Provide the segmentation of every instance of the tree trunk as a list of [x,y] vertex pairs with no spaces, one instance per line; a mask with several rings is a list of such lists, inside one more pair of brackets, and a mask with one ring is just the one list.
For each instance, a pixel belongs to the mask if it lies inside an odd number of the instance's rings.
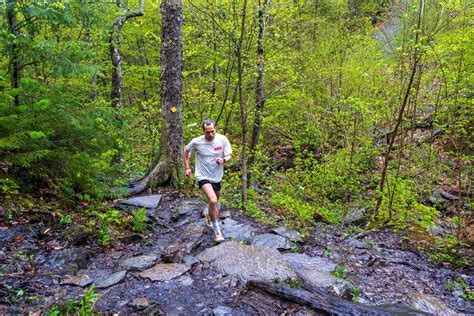
[[[388,142],[387,148],[384,154],[384,159],[380,183],[379,184],[379,189],[380,195],[377,202],[374,212],[374,216],[378,217],[379,213],[379,209],[382,202],[383,201],[385,184],[387,177],[388,170],[388,166],[390,161],[390,156],[391,152],[395,139],[397,135],[398,129],[402,122],[405,109],[407,105],[409,97],[411,94],[415,76],[418,68],[418,64],[421,58],[421,53],[418,47],[419,40],[419,36],[420,32],[415,33],[413,60],[409,81],[403,97],[403,100],[399,110],[398,117]],[[418,9],[417,30],[421,30],[421,20],[423,12],[424,6],[424,0],[420,0]]]
[[257,73],[258,73],[256,81],[256,104],[255,115],[249,151],[249,157],[248,164],[250,172],[249,171],[247,184],[250,185],[252,181],[252,169],[255,163],[256,150],[261,132],[261,128],[263,116],[263,111],[265,99],[264,90],[264,37],[266,17],[266,8],[269,4],[271,0],[264,0],[263,7],[259,0],[258,23],[259,31],[258,29],[257,62]]
[[[19,54],[19,50],[16,44],[12,42],[10,54],[10,68],[9,70],[11,74],[11,88],[14,89],[19,88],[20,76],[20,62],[21,58]],[[16,10],[16,0],[9,0],[8,3],[6,12],[7,18],[8,27],[8,31],[18,37],[19,33],[16,27],[17,27]],[[19,97],[17,93],[14,97],[13,102],[14,106],[19,106]]]
[[129,195],[135,194],[141,192],[148,186],[162,185],[167,183],[171,184],[174,188],[180,187],[183,180],[183,146],[184,142],[183,133],[182,93],[182,0],[162,0],[162,28],[161,51],[161,94],[162,124],[160,142],[160,154],[155,158],[155,163],[146,176],[134,183],[127,193]]
[[122,13],[115,18],[112,23],[112,29],[110,33],[109,41],[110,45],[109,48],[112,65],[112,72],[111,93],[112,107],[121,108],[122,104],[122,66],[123,60],[119,50],[121,31],[123,26],[128,19],[139,16],[143,16],[144,12],[144,0],[139,0],[140,8],[134,11],[129,11],[124,5],[122,1],[118,1],[117,5],[122,9]]
[[247,147],[246,143],[247,135],[247,112],[246,105],[243,94],[243,69],[242,50],[242,46],[245,33],[245,26],[246,12],[247,0],[244,0],[243,5],[241,23],[241,31],[238,43],[236,49],[237,64],[238,78],[238,87],[240,110],[240,117],[242,128],[242,150],[241,157],[242,179],[242,189],[241,193],[242,201],[242,209],[245,210],[247,203],[247,164],[246,155]]

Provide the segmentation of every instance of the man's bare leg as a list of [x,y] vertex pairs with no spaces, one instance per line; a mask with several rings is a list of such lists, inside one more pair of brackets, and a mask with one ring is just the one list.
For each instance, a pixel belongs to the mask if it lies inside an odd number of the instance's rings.
[[219,192],[215,192],[212,186],[212,184],[208,183],[207,183],[202,186],[202,190],[203,190],[208,200],[209,208],[209,214],[212,222],[218,219],[218,210],[217,208],[218,200],[220,196],[220,190]]

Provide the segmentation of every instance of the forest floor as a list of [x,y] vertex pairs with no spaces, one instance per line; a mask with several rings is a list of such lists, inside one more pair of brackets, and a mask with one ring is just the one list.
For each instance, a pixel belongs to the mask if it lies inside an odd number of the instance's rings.
[[[235,209],[223,208],[227,215],[222,224],[227,241],[217,247],[200,213],[206,205],[199,199],[185,197],[175,192],[161,192],[162,198],[159,208],[148,210],[147,234],[131,234],[103,246],[91,241],[91,237],[77,225],[57,225],[58,219],[49,212],[35,211],[35,221],[19,219],[10,223],[0,222],[0,314],[55,313],[78,310],[80,300],[89,289],[89,298],[81,300],[97,311],[111,313],[148,313],[181,315],[198,314],[233,315],[256,314],[288,314],[311,315],[328,314],[322,309],[313,309],[249,286],[246,281],[255,280],[271,282],[284,280],[283,273],[293,279],[285,284],[290,288],[310,291],[315,289],[345,299],[356,301],[363,306],[384,305],[389,314],[395,314],[393,306],[403,314],[421,314],[425,312],[443,315],[474,314],[474,304],[464,295],[474,287],[474,270],[432,263],[426,255],[417,251],[413,244],[416,240],[403,232],[397,233],[387,230],[355,233],[342,226],[315,224],[313,231],[303,239],[294,231],[286,229],[282,220],[275,227],[257,222]],[[121,205],[121,211],[130,212],[132,208]]]

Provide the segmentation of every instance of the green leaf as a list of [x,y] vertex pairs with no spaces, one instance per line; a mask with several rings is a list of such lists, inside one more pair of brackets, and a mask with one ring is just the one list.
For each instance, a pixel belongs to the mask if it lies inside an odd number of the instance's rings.
[[23,104],[24,105],[20,105],[18,108],[19,111],[21,112],[25,112],[28,108],[28,106]]
[[46,137],[44,133],[41,131],[32,131],[34,132],[30,132],[30,135],[31,139],[35,140],[38,139],[45,137]]

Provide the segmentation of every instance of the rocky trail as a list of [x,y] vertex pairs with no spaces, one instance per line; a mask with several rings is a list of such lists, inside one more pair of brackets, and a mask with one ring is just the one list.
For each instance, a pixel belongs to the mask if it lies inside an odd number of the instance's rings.
[[381,231],[352,235],[346,235],[343,227],[316,225],[310,235],[304,240],[297,231],[287,229],[283,224],[273,227],[256,222],[234,209],[225,208],[221,211],[223,232],[227,241],[216,246],[201,214],[204,203],[196,199],[185,198],[173,192],[160,195],[132,200],[118,206],[125,212],[147,205],[149,229],[145,237],[134,233],[106,248],[88,244],[88,236],[76,226],[68,227],[68,233],[50,233],[46,219],[34,223],[17,223],[9,227],[0,224],[0,315],[43,311],[53,305],[59,305],[82,296],[87,288],[94,283],[94,292],[100,295],[93,308],[97,311],[111,313],[136,313],[186,315],[204,314],[225,315],[272,314],[322,315],[329,314],[378,314],[423,315],[427,313],[442,315],[474,314],[474,304],[464,298],[460,289],[448,290],[445,284],[460,277],[471,289],[474,283],[472,269],[456,270],[431,263],[428,258],[406,247],[404,235]]

